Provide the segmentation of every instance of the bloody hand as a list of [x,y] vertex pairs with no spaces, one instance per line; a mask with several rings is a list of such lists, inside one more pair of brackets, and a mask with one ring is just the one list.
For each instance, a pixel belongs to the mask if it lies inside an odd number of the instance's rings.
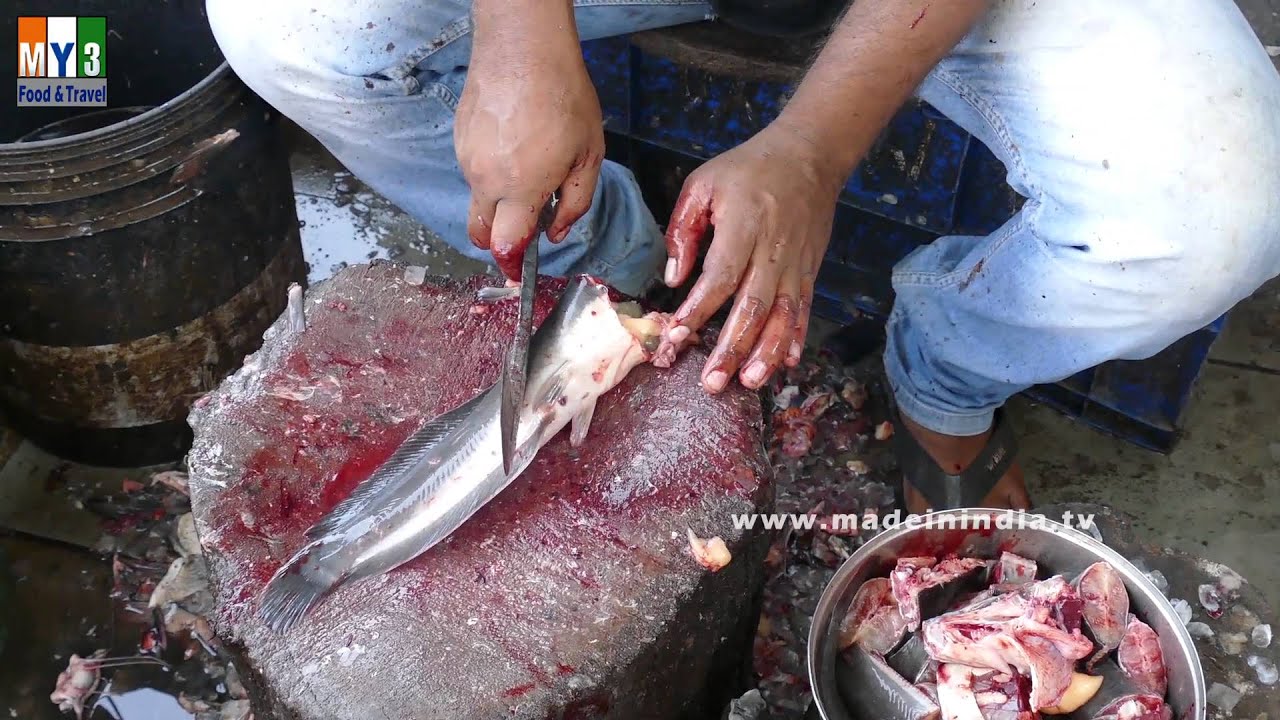
[[476,24],[470,68],[455,120],[455,146],[460,167],[472,191],[467,231],[474,245],[491,251],[499,267],[512,280],[520,280],[522,253],[536,233],[538,216],[554,192],[560,191],[555,216],[546,232],[553,242],[560,242],[591,204],[604,152],[602,115],[595,89],[588,76],[575,29],[571,4],[539,2],[522,12],[501,3],[476,3]]
[[789,128],[775,123],[742,145],[711,160],[687,177],[668,226],[666,240],[669,257],[665,281],[671,287],[679,286],[689,275],[696,259],[698,246],[709,224],[716,230],[703,265],[703,273],[676,314],[659,353],[685,343],[731,296],[737,298],[701,377],[706,390],[720,392],[735,372],[748,388],[761,388],[779,366],[798,364],[806,334],[816,274],[829,241],[836,202],[843,177],[824,162],[821,148]]

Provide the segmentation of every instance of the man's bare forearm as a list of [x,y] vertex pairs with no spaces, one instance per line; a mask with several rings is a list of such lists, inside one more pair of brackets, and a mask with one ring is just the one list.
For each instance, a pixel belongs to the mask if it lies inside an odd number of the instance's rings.
[[568,49],[578,53],[578,38],[574,15],[572,0],[474,0],[472,9],[473,31],[473,64],[489,62],[502,63],[505,71],[518,76],[528,72],[527,64],[549,54],[561,54]]
[[777,122],[811,141],[828,161],[827,171],[841,180],[846,178],[896,112],[937,63],[965,36],[987,8],[990,0],[855,0],[833,33]]

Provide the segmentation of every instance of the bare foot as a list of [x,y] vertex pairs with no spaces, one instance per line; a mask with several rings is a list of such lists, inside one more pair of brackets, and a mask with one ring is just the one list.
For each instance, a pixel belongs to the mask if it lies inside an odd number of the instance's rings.
[[[950,436],[934,432],[923,427],[903,415],[901,419],[904,426],[940,467],[950,474],[957,474],[969,466],[978,456],[986,445],[990,432],[975,436]],[[1031,501],[1025,485],[1022,467],[1015,461],[982,502],[983,507],[1005,509],[1030,510]],[[904,485],[907,511],[916,515],[930,510],[930,503],[907,481]]]

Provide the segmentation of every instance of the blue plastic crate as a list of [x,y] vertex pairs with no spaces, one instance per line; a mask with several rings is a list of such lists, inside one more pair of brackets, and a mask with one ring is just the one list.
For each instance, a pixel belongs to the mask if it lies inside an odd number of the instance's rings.
[[[987,234],[1019,210],[1024,200],[1005,183],[1005,168],[985,146],[927,104],[912,102],[902,109],[846,183],[837,208],[831,243],[818,277],[814,314],[841,323],[861,314],[884,319],[893,303],[890,268],[910,252],[944,234]],[[750,69],[761,64],[743,42],[724,43],[725,29],[710,30],[698,51],[666,56],[643,48],[654,46],[621,36],[582,44],[603,107],[609,157],[632,168],[656,217],[666,219],[686,176],[705,160],[743,142],[774,119],[795,86],[777,79],[778,73],[760,79]],[[1097,428],[1152,450],[1169,451],[1176,442],[1181,414],[1214,340],[1220,333],[1226,316],[1145,361],[1106,363],[1055,384],[1035,387],[1026,394]],[[679,29],[682,47],[690,46],[690,28]]]
[[[794,90],[790,84],[715,74],[643,51],[623,36],[583,43],[589,71],[600,98],[608,133],[703,160],[744,142],[777,117],[783,99]],[[936,233],[950,232],[954,222],[955,203],[970,135],[924,104],[911,106],[900,114],[845,186],[842,199],[845,204]]]

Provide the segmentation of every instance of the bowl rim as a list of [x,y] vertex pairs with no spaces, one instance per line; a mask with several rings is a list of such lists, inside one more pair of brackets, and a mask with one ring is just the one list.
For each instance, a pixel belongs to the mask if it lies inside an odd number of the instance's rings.
[[[908,514],[908,520],[873,535],[842,563],[825,587],[814,610],[807,640],[806,658],[810,688],[815,690],[820,684],[819,668],[823,666],[829,649],[826,642],[836,605],[844,596],[852,577],[869,558],[895,540],[914,532],[925,530],[929,520],[958,515],[972,517],[1015,514],[1033,518],[1036,525],[1028,529],[1060,535],[1092,552],[1099,560],[1118,566],[1125,578],[1135,583],[1156,605],[1174,630],[1174,638],[1183,655],[1189,659],[1194,678],[1194,712],[1187,716],[1192,720],[1207,720],[1207,697],[1206,680],[1199,652],[1186,627],[1178,617],[1170,601],[1141,570],[1116,550],[1088,534],[1057,521],[1042,513],[983,507],[969,507],[933,511],[921,514]],[[823,720],[839,720],[828,713],[817,690],[812,692],[814,709]]]

